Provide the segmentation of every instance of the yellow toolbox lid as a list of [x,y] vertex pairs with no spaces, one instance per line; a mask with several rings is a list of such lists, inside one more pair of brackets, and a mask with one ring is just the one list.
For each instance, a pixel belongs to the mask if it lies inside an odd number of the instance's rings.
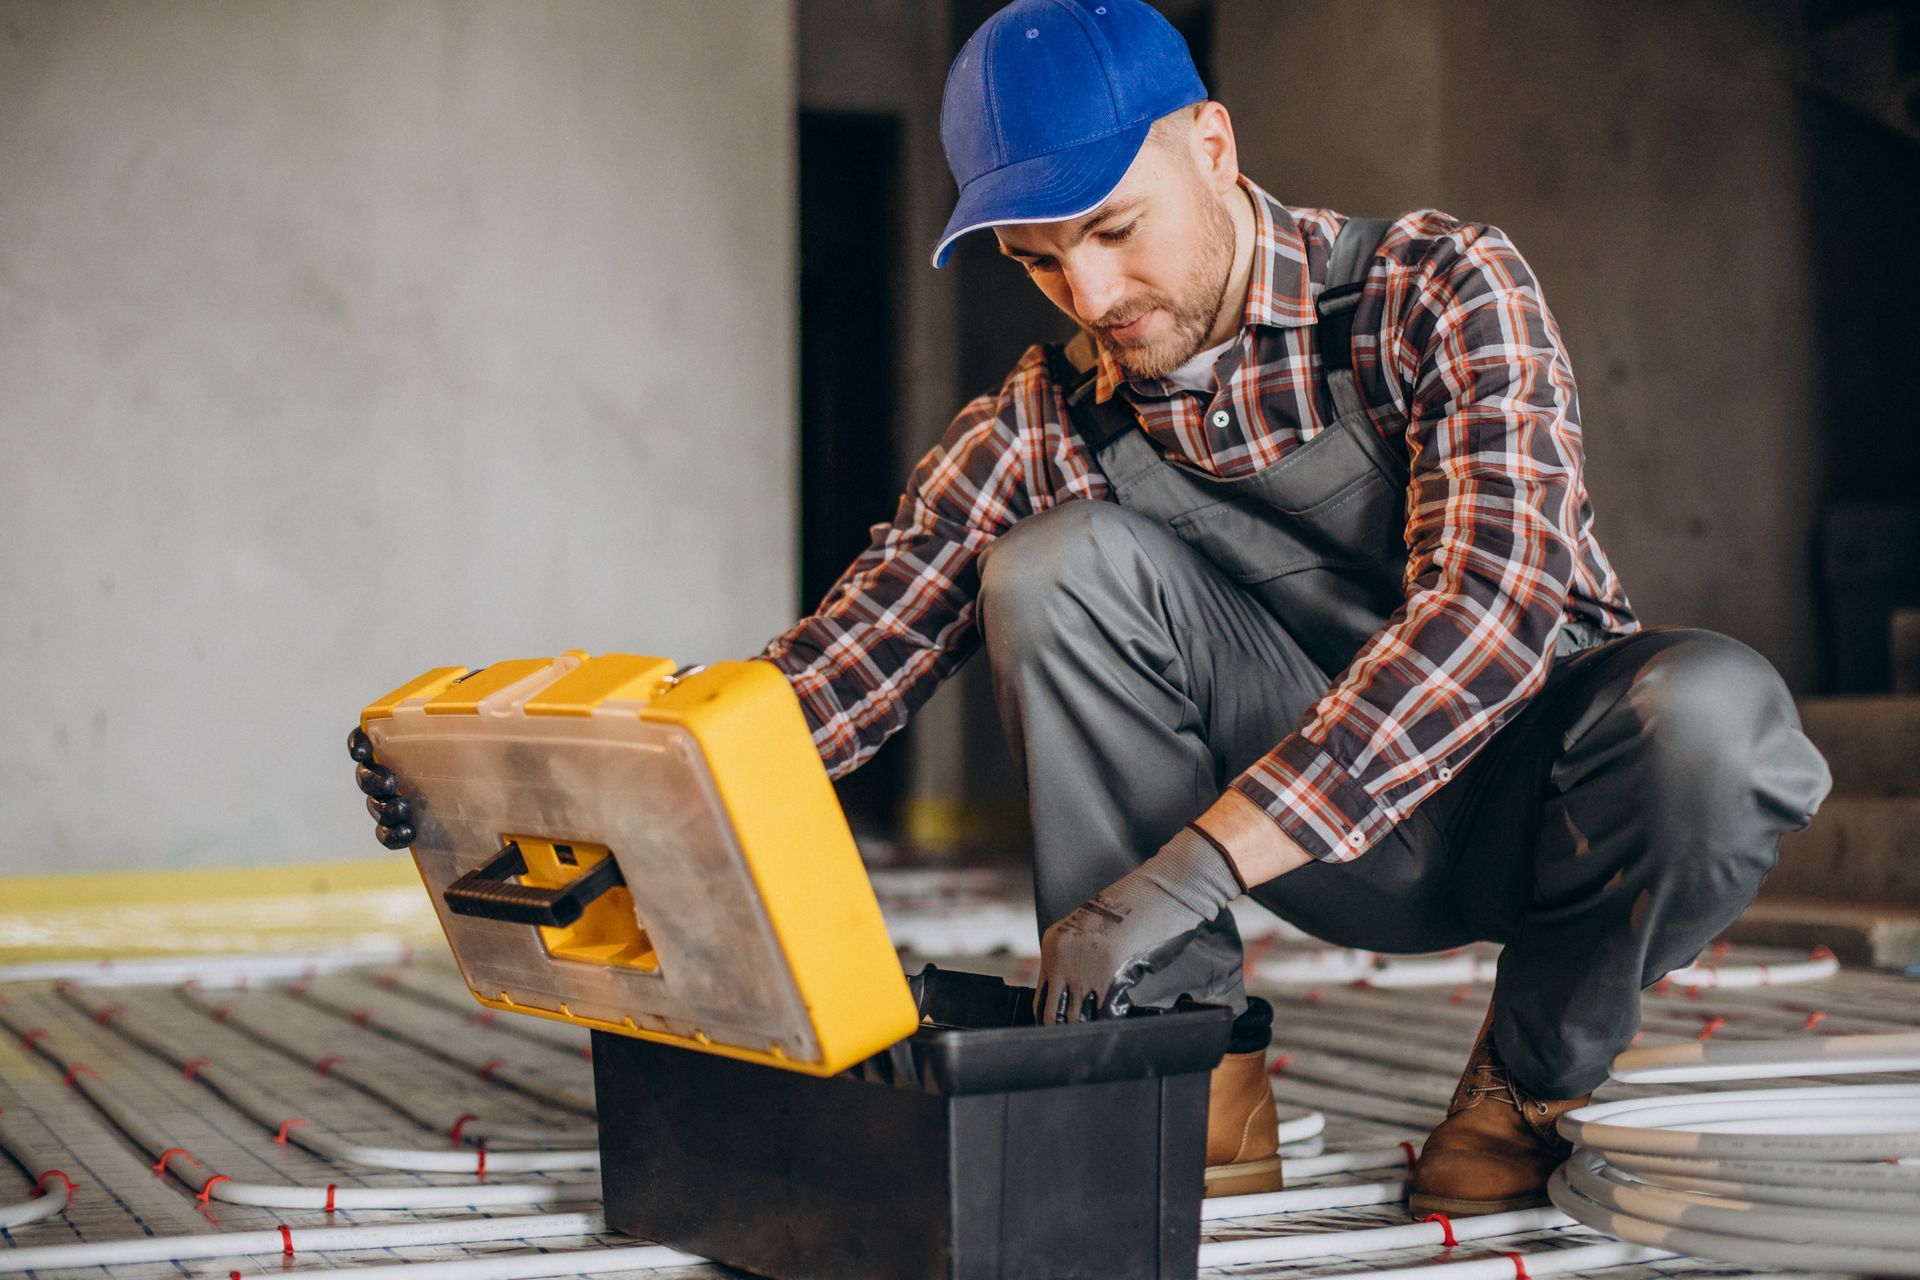
[[414,812],[412,853],[468,985],[481,1003],[816,1075],[831,1075],[912,1034],[917,1023],[914,1005],[865,871],[792,689],[781,671],[764,661],[722,662],[677,678],[667,658],[571,652],[558,658],[515,660],[479,669],[437,668],[369,705],[361,715],[378,763],[393,771]]

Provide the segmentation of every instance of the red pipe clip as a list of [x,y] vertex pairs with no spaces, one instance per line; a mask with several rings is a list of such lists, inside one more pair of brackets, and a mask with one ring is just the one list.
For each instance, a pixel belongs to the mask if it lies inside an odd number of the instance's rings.
[[491,1083],[493,1077],[497,1070],[506,1064],[502,1058],[492,1058],[483,1063],[478,1069],[478,1076],[483,1081]]
[[479,1117],[474,1113],[462,1113],[456,1120],[450,1129],[448,1135],[451,1140],[456,1143],[461,1141],[463,1131],[467,1123]]
[[1417,1155],[1412,1141],[1401,1141],[1398,1145],[1405,1157],[1410,1175],[1415,1171],[1417,1159]]
[[308,1123],[305,1119],[297,1117],[287,1118],[279,1128],[277,1135],[273,1140],[277,1145],[288,1145],[288,1134],[291,1127],[295,1125],[307,1125]]
[[1699,1034],[1699,1039],[1703,1041],[1711,1039],[1718,1030],[1726,1024],[1726,1018],[1715,1014],[1706,1020]]
[[1276,1076],[1282,1073],[1295,1057],[1292,1053],[1284,1053],[1275,1056],[1267,1068],[1267,1075]]
[[163,1150],[157,1162],[152,1167],[154,1174],[164,1177],[167,1171],[167,1163],[171,1156],[177,1154],[183,1156],[192,1164],[199,1165],[200,1163],[187,1149],[174,1147]]
[[75,1190],[74,1184],[64,1171],[56,1169],[43,1172],[35,1182],[35,1197],[46,1195],[45,1184],[49,1179],[57,1177],[65,1184],[67,1202],[71,1203]]
[[322,1057],[315,1065],[316,1074],[323,1077],[328,1076],[335,1064],[342,1060],[343,1055],[339,1053],[331,1053]]
[[191,1080],[199,1069],[210,1064],[209,1059],[202,1057],[192,1057],[182,1064],[181,1071],[183,1078]]
[[195,1199],[205,1205],[210,1202],[212,1189],[218,1182],[233,1180],[227,1175],[215,1174],[208,1180],[199,1193],[196,1194]]
[[[1456,1248],[1458,1243],[1449,1218],[1445,1213],[1434,1213],[1421,1218],[1422,1223],[1438,1223],[1443,1231],[1443,1238],[1442,1247],[1448,1249]],[[1403,1142],[1403,1146],[1410,1145]]]
[[1515,1271],[1515,1280],[1531,1280],[1523,1261],[1522,1255],[1514,1252],[1500,1251],[1501,1256],[1505,1257],[1513,1264]]

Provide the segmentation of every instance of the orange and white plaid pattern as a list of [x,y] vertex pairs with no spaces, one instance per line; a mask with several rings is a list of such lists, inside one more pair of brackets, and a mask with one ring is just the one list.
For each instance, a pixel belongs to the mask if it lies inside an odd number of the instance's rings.
[[[1313,856],[1343,862],[1362,853],[1476,754],[1543,684],[1562,622],[1576,619],[1611,635],[1639,629],[1623,588],[1593,534],[1574,378],[1556,325],[1527,264],[1500,230],[1424,209],[1394,221],[1370,269],[1354,323],[1354,368],[1375,429],[1408,459],[1406,600],[1288,735],[1233,782]],[[787,673],[808,715],[818,752],[836,777],[868,758],[979,645],[975,616],[980,551],[1019,520],[1069,500],[1111,500],[1104,475],[1075,431],[1037,346],[1026,352],[1001,386],[969,403],[911,474],[896,513],[810,615],[770,643],[764,655]],[[1271,465],[1330,425],[1336,416],[1314,343],[1315,303],[1343,214],[1285,207],[1248,182],[1256,212],[1257,246],[1241,335],[1217,365],[1214,397],[1149,380],[1129,382],[1103,354],[1096,396],[1124,395],[1161,451],[1219,477],[1240,477]],[[1229,410],[1228,428],[1211,425],[1218,409]]]

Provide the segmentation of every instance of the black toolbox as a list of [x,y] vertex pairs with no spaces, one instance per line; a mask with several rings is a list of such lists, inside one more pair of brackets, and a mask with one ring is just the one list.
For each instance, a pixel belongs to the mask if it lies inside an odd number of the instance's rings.
[[986,976],[928,968],[909,981],[924,1024],[909,1040],[839,1076],[823,1079],[596,1030],[593,1049],[606,1220],[612,1228],[779,1280],[1125,1280],[1196,1275],[1209,1074],[1228,1047],[1232,1011],[1207,1004],[1064,1026],[1034,1026],[1030,991]]

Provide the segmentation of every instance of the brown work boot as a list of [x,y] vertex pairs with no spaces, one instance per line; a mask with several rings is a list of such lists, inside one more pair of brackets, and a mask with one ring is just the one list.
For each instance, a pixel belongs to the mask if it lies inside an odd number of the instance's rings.
[[1592,1095],[1562,1100],[1533,1098],[1513,1082],[1494,1045],[1491,1032],[1492,1012],[1490,1008],[1443,1122],[1430,1134],[1418,1159],[1409,1188],[1409,1207],[1416,1220],[1435,1213],[1461,1217],[1507,1211],[1548,1204],[1545,1188],[1550,1175],[1570,1153],[1570,1146],[1554,1129],[1560,1116],[1587,1103]]
[[1209,1197],[1259,1193],[1282,1190],[1284,1183],[1278,1147],[1277,1110],[1266,1070],[1266,1050],[1258,1048],[1248,1052],[1228,1053],[1211,1073],[1204,1194]]

